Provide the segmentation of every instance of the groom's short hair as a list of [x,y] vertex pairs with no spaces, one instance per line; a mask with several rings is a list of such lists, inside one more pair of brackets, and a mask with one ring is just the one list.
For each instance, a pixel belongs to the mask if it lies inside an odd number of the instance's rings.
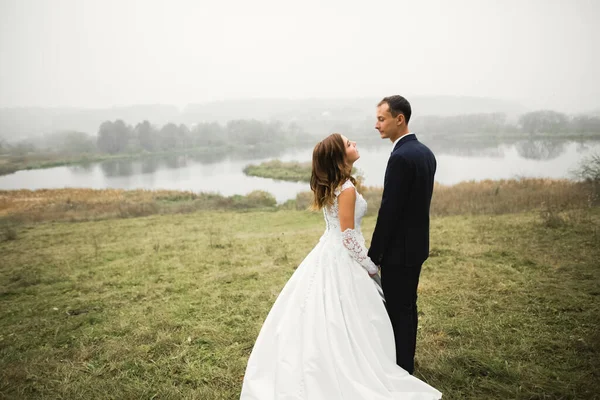
[[390,112],[393,117],[397,117],[399,114],[403,114],[407,125],[412,114],[410,102],[403,97],[399,95],[394,95],[383,98],[378,104],[378,107],[385,103],[387,103],[389,107]]

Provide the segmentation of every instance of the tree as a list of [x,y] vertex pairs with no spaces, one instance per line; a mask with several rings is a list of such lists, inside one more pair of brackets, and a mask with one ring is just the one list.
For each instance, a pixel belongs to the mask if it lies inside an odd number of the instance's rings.
[[159,146],[161,150],[172,150],[176,148],[179,134],[179,130],[178,126],[173,123],[168,123],[162,127],[159,133]]
[[259,121],[255,120],[233,120],[228,122],[226,129],[228,136],[240,143],[248,145],[255,145],[267,142],[269,136],[265,125]]
[[599,117],[583,115],[580,115],[573,118],[570,123],[570,130],[574,133],[582,134],[589,133],[600,133],[600,119]]
[[112,154],[116,153],[118,149],[117,144],[115,133],[113,127],[113,123],[110,121],[105,121],[100,125],[98,133],[97,144],[98,149],[102,152]]
[[106,121],[101,124],[98,133],[97,146],[100,151],[112,154],[123,152],[130,150],[131,129],[121,120],[117,120],[114,122]]
[[136,137],[140,148],[150,152],[155,151],[158,147],[158,133],[155,128],[151,125],[149,121],[145,120],[141,123],[137,124],[134,130],[134,137]]
[[215,122],[207,123],[209,122],[203,122],[195,125],[190,133],[194,146],[204,147],[207,146],[212,146],[225,144],[227,140],[224,129],[219,123]]
[[90,153],[96,151],[96,145],[94,141],[93,137],[83,132],[70,131],[63,133],[61,147],[60,149],[69,153]]
[[586,181],[600,182],[600,153],[596,152],[583,159],[580,163],[578,169],[573,172],[576,178]]
[[0,138],[0,154],[2,154],[9,151],[10,147],[4,138]]
[[568,131],[569,120],[565,114],[549,110],[541,110],[538,111],[527,113],[523,115],[519,118],[519,123],[523,132],[532,134],[547,133],[564,133]]
[[193,140],[192,138],[190,129],[185,125],[184,124],[180,124],[178,128],[177,141],[177,145],[176,143],[177,148],[185,149],[190,148],[193,146]]

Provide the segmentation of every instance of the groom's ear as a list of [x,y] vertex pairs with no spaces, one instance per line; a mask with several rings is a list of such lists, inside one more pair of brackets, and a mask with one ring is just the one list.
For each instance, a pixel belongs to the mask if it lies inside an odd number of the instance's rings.
[[399,113],[396,118],[397,124],[398,126],[403,124],[405,121],[405,116],[401,113]]

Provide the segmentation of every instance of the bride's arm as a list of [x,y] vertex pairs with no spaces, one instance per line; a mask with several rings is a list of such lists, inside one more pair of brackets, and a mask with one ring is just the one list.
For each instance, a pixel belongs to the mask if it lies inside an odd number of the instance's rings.
[[349,187],[341,192],[338,198],[338,213],[342,235],[342,240],[344,247],[348,250],[350,255],[354,259],[366,269],[371,276],[378,272],[378,268],[367,255],[367,250],[360,239],[359,234],[354,228],[354,217],[356,197],[356,192],[354,187]]

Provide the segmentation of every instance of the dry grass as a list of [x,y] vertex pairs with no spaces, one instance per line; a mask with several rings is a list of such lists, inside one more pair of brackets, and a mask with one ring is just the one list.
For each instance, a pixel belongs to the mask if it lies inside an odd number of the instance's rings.
[[[530,179],[469,182],[465,182],[454,185],[435,184],[431,208],[431,216],[470,215],[490,214],[495,215],[527,211],[546,211],[554,213],[566,210],[585,209],[599,204],[597,190],[598,185],[593,182],[576,182],[568,180],[536,179]],[[363,187],[362,193],[368,203],[368,215],[376,215],[380,205],[382,193],[382,187]],[[313,196],[310,192],[298,193],[294,206],[299,210],[307,209]]]
[[436,185],[432,202],[431,215],[489,214],[501,214],[544,209],[566,209],[587,208],[595,203],[593,187],[589,182],[576,182],[568,180],[561,180],[526,178],[528,179],[472,182],[465,182],[450,186]]
[[[188,213],[203,210],[293,209],[306,210],[312,198],[312,192],[299,193],[296,198],[278,207],[274,198],[266,192],[256,191],[245,196],[233,196],[227,197],[216,194],[178,191],[164,191],[105,189],[101,190],[87,189],[43,189],[39,190],[22,190],[0,191],[0,219],[9,217],[26,222],[57,221],[80,221],[113,218],[124,218],[163,214]],[[494,215],[526,211],[537,211],[551,219],[568,210],[582,210],[598,204],[598,185],[593,182],[577,182],[566,180],[532,179],[468,182],[450,186],[436,184],[432,201],[431,215],[436,216],[489,214]],[[376,187],[363,187],[362,192],[369,205],[368,215],[377,215],[383,189]]]
[[26,222],[57,221],[80,221],[113,218],[124,218],[163,214],[187,213],[203,210],[242,210],[262,208],[273,208],[276,204],[275,198],[268,193],[261,191],[254,191],[245,196],[236,195],[227,197],[218,194],[175,191],[124,190],[118,189],[42,189],[34,191],[26,190],[0,191],[0,219],[9,217]]

